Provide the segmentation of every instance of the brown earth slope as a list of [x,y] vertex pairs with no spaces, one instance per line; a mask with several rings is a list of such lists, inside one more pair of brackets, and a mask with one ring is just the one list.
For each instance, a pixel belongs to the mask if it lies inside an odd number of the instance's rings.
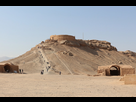
[[92,75],[97,73],[97,70],[98,66],[102,65],[119,64],[123,64],[132,65],[135,69],[136,65],[136,58],[134,52],[132,53],[134,54],[128,54],[132,52],[131,51],[125,52],[116,51],[118,50],[108,42],[107,41],[91,40],[77,40],[73,41],[63,40],[60,41],[47,39],[49,40],[43,41],[39,44],[34,47],[29,51],[22,55],[16,58],[6,61],[4,62],[11,62],[11,63],[19,65],[19,68],[24,70],[25,73],[40,73],[41,70],[44,70],[46,74],[59,74],[60,71],[62,73],[60,74],[71,75],[77,75],[92,74]]

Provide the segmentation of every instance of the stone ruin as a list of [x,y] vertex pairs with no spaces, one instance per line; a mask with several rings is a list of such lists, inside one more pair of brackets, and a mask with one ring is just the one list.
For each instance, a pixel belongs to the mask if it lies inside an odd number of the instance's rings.
[[51,42],[55,42],[53,43],[57,42],[59,42],[57,43],[64,45],[62,44],[75,47],[86,47],[84,46],[89,47],[93,49],[100,48],[101,49],[105,49],[111,51],[112,50],[117,51],[117,48],[111,45],[111,43],[106,41],[94,40],[89,40],[75,39],[75,36],[67,35],[53,35],[49,37],[51,38],[45,41],[46,43]]
[[67,35],[51,35],[50,38],[51,40],[55,40],[59,41],[64,40],[74,41],[75,40],[75,36]]
[[136,74],[125,74],[120,80],[120,81],[124,81],[124,84],[129,85],[129,84],[132,85],[136,85]]
[[16,73],[14,72],[19,73],[19,67],[18,66],[11,63],[0,63],[0,72],[3,73]]
[[106,66],[98,66],[98,70],[97,71],[99,75],[106,76],[111,76],[115,75],[124,76],[126,74],[135,74],[135,68],[131,67],[133,66],[127,65],[108,65]]

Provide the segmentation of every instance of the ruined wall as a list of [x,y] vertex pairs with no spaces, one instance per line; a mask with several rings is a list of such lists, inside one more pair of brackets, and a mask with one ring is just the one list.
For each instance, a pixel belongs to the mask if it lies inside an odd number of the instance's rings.
[[108,70],[108,66],[98,66],[98,68],[97,72],[100,73],[104,72],[107,68]]
[[105,75],[110,76],[110,69],[111,67],[115,67],[119,69],[120,71],[120,76],[124,76],[126,74],[135,74],[135,68],[131,67],[133,66],[127,65],[111,65],[107,66],[98,66],[98,71],[97,69],[98,74],[101,73],[105,73]]
[[136,85],[136,74],[126,74],[128,75],[124,75],[124,84],[131,84]]
[[54,35],[50,36],[51,41],[52,40],[56,40],[60,41],[63,40],[67,40],[71,41],[75,40],[75,36],[67,35]]
[[14,71],[18,71],[16,72],[19,73],[19,67],[14,65],[9,66],[11,67],[11,72],[14,73]]
[[5,73],[4,66],[9,65],[10,67],[10,73],[14,73],[14,71],[18,71],[16,72],[19,73],[19,67],[15,65],[6,64],[4,65],[0,65],[0,71],[1,73]]
[[4,66],[2,65],[0,65],[0,72],[4,72]]
[[110,70],[109,66],[98,66],[98,68],[97,73],[105,76],[110,76]]
[[124,76],[126,74],[135,74],[135,69],[133,68],[121,68],[120,71],[120,76]]

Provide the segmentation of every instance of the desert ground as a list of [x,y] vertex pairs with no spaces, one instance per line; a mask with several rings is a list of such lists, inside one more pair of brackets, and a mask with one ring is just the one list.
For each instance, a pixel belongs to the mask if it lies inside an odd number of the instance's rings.
[[0,87],[0,97],[136,97],[136,86],[134,85],[124,85],[124,82],[118,80],[122,77],[120,76],[97,76],[77,75],[40,75],[40,73],[36,74],[18,74],[12,73],[14,74],[8,73],[0,73],[0,82],[1,80]]

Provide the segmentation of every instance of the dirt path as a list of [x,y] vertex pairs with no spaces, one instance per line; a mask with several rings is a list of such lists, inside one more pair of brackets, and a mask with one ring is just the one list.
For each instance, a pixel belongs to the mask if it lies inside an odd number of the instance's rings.
[[62,60],[62,59],[59,58],[58,55],[57,56],[55,52],[54,55],[59,59],[57,60],[61,60],[60,61],[70,73],[72,76],[73,74],[67,66]]
[[119,81],[120,77],[116,76],[112,77],[104,77],[106,76],[101,77],[97,77],[78,75],[40,75],[40,73],[36,74],[0,74],[0,78],[1,82],[0,87],[1,91],[0,92],[0,97],[24,97],[22,96],[31,97],[49,97],[47,96],[54,97],[99,97],[97,96],[104,97],[126,97],[126,96],[130,97],[135,96],[136,98],[136,86],[134,85],[124,85],[122,81]]

